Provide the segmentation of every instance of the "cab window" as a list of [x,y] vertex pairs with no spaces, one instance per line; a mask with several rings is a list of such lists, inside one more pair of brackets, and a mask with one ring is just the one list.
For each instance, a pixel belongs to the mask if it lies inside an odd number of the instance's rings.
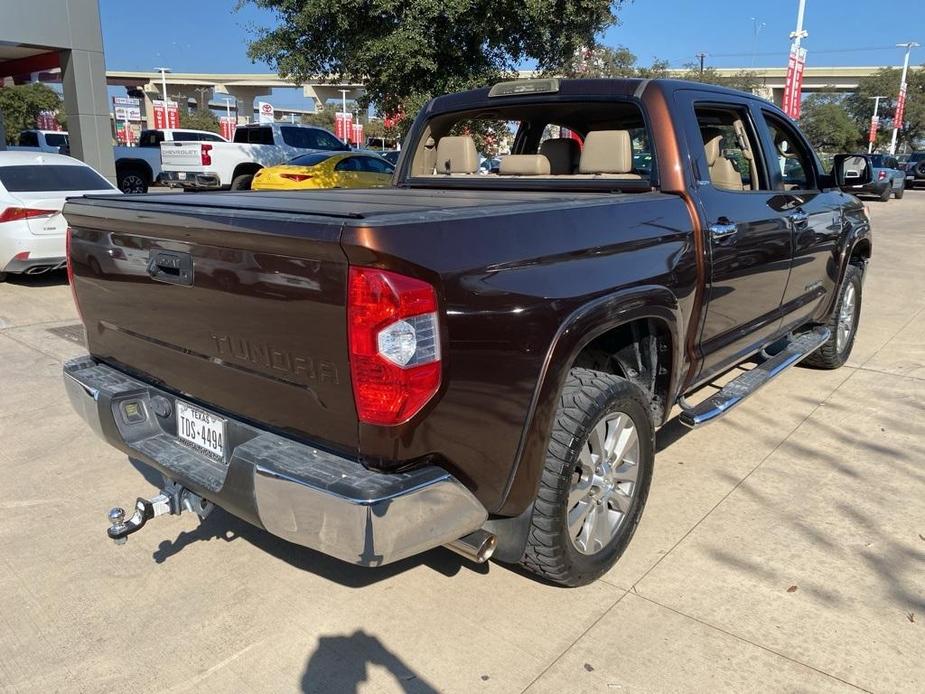
[[763,179],[763,169],[760,165],[760,150],[745,107],[735,107],[704,105],[695,108],[698,127],[703,144],[708,176],[713,187],[721,190],[738,192],[764,190],[769,189]]
[[805,142],[796,132],[794,128],[775,116],[765,112],[764,119],[774,148],[771,153],[771,158],[775,161],[781,176],[782,186],[784,190],[810,190],[816,187],[812,155]]

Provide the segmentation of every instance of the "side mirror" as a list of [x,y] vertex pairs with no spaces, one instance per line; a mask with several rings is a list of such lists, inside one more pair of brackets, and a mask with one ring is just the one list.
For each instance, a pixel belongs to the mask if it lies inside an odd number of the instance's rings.
[[865,185],[873,180],[872,171],[872,162],[868,156],[856,154],[839,154],[834,157],[832,173],[837,187]]

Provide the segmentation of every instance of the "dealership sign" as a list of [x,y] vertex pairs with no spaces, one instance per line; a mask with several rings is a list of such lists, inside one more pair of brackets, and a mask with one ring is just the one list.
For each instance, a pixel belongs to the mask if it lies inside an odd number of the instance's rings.
[[801,112],[801,95],[806,55],[806,49],[793,45],[790,52],[782,108],[793,120],[799,120]]
[[158,129],[171,128],[179,128],[179,107],[177,102],[169,101],[155,100],[152,101],[154,117],[154,128]]
[[127,97],[113,97],[113,113],[116,121],[142,121],[141,115],[140,100],[135,98]]
[[228,140],[233,140],[235,129],[236,131],[237,120],[235,116],[224,116],[220,118],[220,132],[223,137]]
[[269,102],[257,101],[258,121],[260,123],[273,123],[275,119],[274,107]]
[[337,112],[335,115],[335,136],[346,144],[352,135],[353,125],[353,114],[348,112]]

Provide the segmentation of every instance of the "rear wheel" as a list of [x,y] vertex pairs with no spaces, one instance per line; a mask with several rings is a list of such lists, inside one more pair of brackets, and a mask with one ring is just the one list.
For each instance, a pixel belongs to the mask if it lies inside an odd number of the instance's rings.
[[853,265],[849,265],[841,286],[837,305],[827,325],[831,332],[829,340],[804,360],[806,365],[822,369],[837,369],[846,362],[852,350],[856,335],[860,314],[862,294],[861,272],[859,268]]
[[892,191],[890,185],[887,185],[883,192],[879,198],[881,202],[888,202],[890,199]]
[[148,180],[144,172],[137,168],[126,168],[119,171],[117,177],[118,187],[122,192],[127,194],[136,193],[146,193],[148,189]]
[[523,566],[539,576],[562,585],[575,586],[590,583],[611,568],[622,554],[631,539],[643,511],[651,479],[654,456],[654,426],[646,395],[638,386],[611,374],[575,367],[570,372],[560,397],[539,489],[535,501]]
[[252,174],[242,174],[235,177],[232,181],[230,186],[230,190],[250,190],[254,175]]
[[894,194],[895,199],[902,199],[904,195],[905,189],[904,185],[903,185],[895,191]]
[[0,272],[0,283],[6,281],[8,274],[9,273],[4,272]]

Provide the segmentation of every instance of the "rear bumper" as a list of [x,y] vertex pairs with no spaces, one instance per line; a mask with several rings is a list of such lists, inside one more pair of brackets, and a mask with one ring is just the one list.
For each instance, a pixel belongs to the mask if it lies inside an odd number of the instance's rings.
[[[31,233],[25,223],[13,222],[6,224],[0,239],[0,272],[20,273],[29,272],[42,272],[63,267],[66,263],[65,254],[65,238],[63,234],[36,235]],[[23,260],[17,260],[14,256],[28,251],[29,257]]]
[[192,172],[162,171],[157,178],[157,182],[172,187],[180,187],[185,189],[204,190],[217,190],[222,187],[220,176],[214,172]]
[[[457,479],[437,466],[424,466],[409,472],[388,474],[368,470],[357,462],[279,436],[226,417],[227,465],[215,461],[182,444],[176,435],[175,396],[86,356],[64,364],[64,383],[73,407],[97,434],[113,446],[159,470],[163,474],[245,520],[287,540],[364,567],[383,565],[454,541],[480,528],[488,517],[485,508]],[[138,403],[145,418],[130,423],[122,413],[126,402]]]

